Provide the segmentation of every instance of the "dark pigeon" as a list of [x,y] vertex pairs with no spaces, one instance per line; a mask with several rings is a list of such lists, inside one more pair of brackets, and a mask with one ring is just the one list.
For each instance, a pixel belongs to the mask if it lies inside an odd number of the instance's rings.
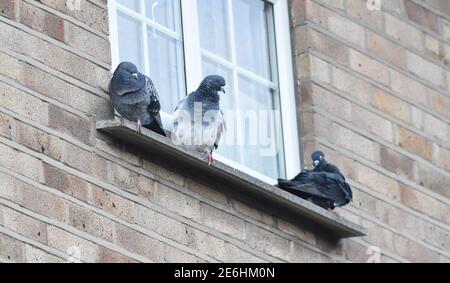
[[161,108],[158,94],[151,79],[140,73],[135,65],[129,62],[124,62],[119,65],[114,74],[110,84],[110,96],[112,104],[115,110],[124,118],[137,123],[137,130],[140,134],[142,125],[143,126],[166,137],[166,134],[163,128],[159,111]]
[[302,172],[292,180],[288,180],[278,179],[278,187],[299,197],[312,202],[317,205],[325,209],[333,210],[337,207],[341,207],[346,205],[351,202],[353,197],[351,188],[346,182],[345,178],[336,166],[326,161],[325,156],[322,152],[314,152],[312,157],[315,167],[313,171]]
[[[198,89],[181,101],[175,110],[173,117],[173,130],[172,139],[175,144],[194,149],[199,152],[207,154],[210,166],[214,160],[212,154],[214,150],[218,148],[219,142],[226,128],[223,112],[220,108],[220,99],[219,92],[225,93],[225,88],[226,83],[224,77],[213,75],[205,78],[201,83]],[[197,117],[203,118],[202,121],[196,121]]]
[[326,161],[324,153],[320,151],[315,151],[311,156],[314,166],[314,172],[325,172],[338,174],[342,175],[338,167]]

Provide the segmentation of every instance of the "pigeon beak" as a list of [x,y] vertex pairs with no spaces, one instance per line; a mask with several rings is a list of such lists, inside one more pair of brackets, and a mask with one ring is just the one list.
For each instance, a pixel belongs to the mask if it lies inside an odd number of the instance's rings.
[[133,73],[132,76],[134,76],[137,80],[139,77],[138,73]]
[[317,167],[319,165],[320,161],[316,160],[314,162],[314,166]]
[[222,91],[225,95],[226,93],[225,88],[223,87],[221,87],[221,93]]

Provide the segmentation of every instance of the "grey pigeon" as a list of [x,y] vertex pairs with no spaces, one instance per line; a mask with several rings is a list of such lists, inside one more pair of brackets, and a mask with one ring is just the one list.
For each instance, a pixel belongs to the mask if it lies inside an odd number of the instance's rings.
[[312,171],[302,172],[293,179],[291,180],[278,179],[278,187],[299,197],[312,202],[317,205],[329,210],[333,210],[337,207],[341,207],[346,205],[351,202],[353,197],[351,188],[346,182],[345,178],[336,166],[326,161],[325,156],[322,152],[316,152],[311,155],[316,169]]
[[127,62],[122,62],[117,68],[114,74],[109,87],[110,91],[110,96],[112,104],[115,110],[124,118],[137,123],[137,130],[140,134],[142,125],[143,126],[160,134],[166,137],[166,134],[163,128],[159,112],[161,108],[158,94],[151,79],[139,72],[137,68],[133,63]]
[[207,154],[209,165],[214,161],[212,154],[214,150],[218,148],[220,139],[226,127],[223,112],[220,108],[220,99],[219,92],[225,93],[225,88],[226,83],[223,77],[216,75],[212,75],[205,78],[201,83],[198,89],[189,95],[181,101],[175,110],[173,117],[173,128],[172,139],[175,144],[194,149],[199,152]]

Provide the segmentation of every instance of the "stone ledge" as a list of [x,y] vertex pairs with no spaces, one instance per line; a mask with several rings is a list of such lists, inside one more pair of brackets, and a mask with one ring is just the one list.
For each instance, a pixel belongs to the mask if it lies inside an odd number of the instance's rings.
[[339,239],[346,238],[366,236],[367,229],[340,217],[313,204],[259,180],[225,164],[219,162],[215,165],[209,166],[204,157],[196,152],[190,151],[172,144],[170,140],[150,131],[146,129],[142,129],[142,134],[137,134],[135,124],[118,117],[113,120],[99,121],[96,124],[97,130],[105,133],[120,141],[134,146],[147,153],[151,153],[155,157],[165,161],[175,168],[182,169],[185,175],[191,175],[200,176],[214,181],[232,189],[234,194],[241,194],[251,198],[256,202],[261,202],[266,205],[270,205],[271,209],[277,211],[283,211],[284,215],[288,214],[290,218],[295,217],[302,221],[306,221],[323,231]]

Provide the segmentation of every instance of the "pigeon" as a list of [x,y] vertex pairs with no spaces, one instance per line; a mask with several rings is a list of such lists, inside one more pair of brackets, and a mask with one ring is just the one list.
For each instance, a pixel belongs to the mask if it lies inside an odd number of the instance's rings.
[[326,161],[323,153],[318,151],[312,154],[312,158],[315,166],[314,170],[310,171],[302,172],[293,179],[291,180],[278,179],[278,187],[299,197],[309,201],[323,208],[331,211],[338,207],[344,206],[351,202],[353,197],[352,191],[345,178],[336,166]]
[[124,118],[137,123],[137,132],[141,133],[142,126],[156,132],[161,135],[167,136],[163,128],[159,111],[161,108],[157,91],[151,79],[139,72],[137,68],[133,63],[128,62],[124,62],[119,65],[115,71],[109,87],[111,101],[115,110]]
[[198,89],[190,94],[179,103],[175,110],[173,117],[173,128],[172,139],[175,144],[194,149],[207,155],[209,164],[214,163],[214,159],[212,155],[213,151],[218,148],[219,142],[223,134],[226,129],[226,125],[223,112],[220,108],[220,99],[219,92],[225,93],[225,88],[226,83],[223,77],[216,75],[212,75],[206,77],[201,83]]
[[314,166],[314,172],[325,172],[338,174],[342,175],[337,166],[327,162],[325,158],[325,154],[323,152],[319,151],[315,151],[311,156]]

